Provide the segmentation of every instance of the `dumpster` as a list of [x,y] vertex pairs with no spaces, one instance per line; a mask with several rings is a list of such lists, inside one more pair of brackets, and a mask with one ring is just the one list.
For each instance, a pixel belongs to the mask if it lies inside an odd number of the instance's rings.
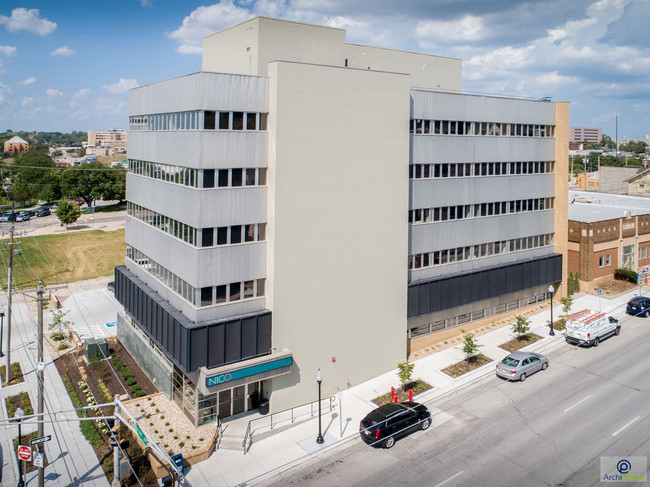
[[180,470],[183,475],[184,475],[185,471],[184,470],[184,462],[183,455],[179,453],[180,454],[173,455],[171,458],[174,463]]

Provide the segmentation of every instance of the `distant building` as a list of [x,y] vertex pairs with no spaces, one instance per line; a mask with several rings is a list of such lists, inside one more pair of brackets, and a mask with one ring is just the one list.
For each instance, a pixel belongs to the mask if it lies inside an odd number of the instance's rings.
[[640,169],[636,174],[629,178],[625,180],[628,184],[628,194],[632,196],[642,196],[646,197],[650,196],[650,169]]
[[88,139],[87,146],[88,148],[104,146],[109,146],[107,153],[109,155],[122,153],[126,153],[127,149],[127,132],[122,130],[109,130],[107,131],[88,131]]
[[602,165],[599,169],[599,191],[602,193],[618,194],[625,195],[629,193],[628,185],[629,187],[628,179],[634,176],[643,169],[638,166],[628,166],[624,167],[608,166]]
[[17,136],[15,136],[10,139],[4,143],[4,152],[9,152],[15,154],[19,154],[28,150],[29,146],[28,142]]
[[98,156],[105,155],[112,155],[112,148],[109,146],[90,146],[90,145],[86,147],[86,155]]
[[598,170],[593,172],[585,173],[578,174],[577,179],[577,187],[581,189],[585,189],[591,191],[599,191],[599,179]]
[[597,194],[574,191],[569,191],[568,220],[568,271],[579,275],[581,291],[597,288],[599,283],[612,277],[615,269],[624,268],[641,273],[644,267],[650,265],[650,199],[620,195]]
[[588,142],[599,143],[602,139],[602,128],[570,127],[570,135],[569,142]]

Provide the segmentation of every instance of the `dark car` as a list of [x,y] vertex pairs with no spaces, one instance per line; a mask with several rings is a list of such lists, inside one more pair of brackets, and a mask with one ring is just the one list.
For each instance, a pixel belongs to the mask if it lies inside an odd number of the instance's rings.
[[0,222],[14,222],[16,221],[17,213],[13,212],[8,212],[10,213],[6,213],[1,216],[0,217]]
[[34,217],[36,214],[36,210],[30,209],[22,211],[25,214],[29,214],[30,217]]
[[50,208],[48,207],[40,207],[36,213],[37,218],[38,217],[42,217],[47,216],[51,214]]
[[391,448],[397,439],[406,435],[418,429],[427,430],[431,424],[431,414],[423,404],[412,402],[403,402],[401,403],[390,403],[379,407],[368,414],[360,423],[360,436],[365,443],[375,446],[382,446],[386,448]]
[[650,297],[635,296],[628,303],[625,311],[629,314],[637,316],[642,316],[646,317],[650,316]]

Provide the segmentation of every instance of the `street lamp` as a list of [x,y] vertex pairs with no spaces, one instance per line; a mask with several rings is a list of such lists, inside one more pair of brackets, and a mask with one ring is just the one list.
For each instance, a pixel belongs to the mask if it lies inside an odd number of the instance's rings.
[[[22,443],[22,430],[21,432],[22,419],[24,415],[24,410],[20,407],[18,407],[15,412],[14,417],[18,419],[18,448]],[[24,484],[22,470],[22,461],[18,458],[19,480],[16,487],[24,487]]]
[[550,308],[551,314],[550,331],[549,336],[554,336],[555,335],[553,325],[553,299],[554,289],[553,284],[549,285],[548,291],[550,294]]
[[4,353],[2,352],[3,332],[3,323],[5,314],[5,310],[3,306],[0,310],[0,357],[4,357]]
[[323,378],[322,372],[318,369],[316,376],[316,380],[318,384],[318,401],[319,405],[318,407],[319,423],[318,421],[319,426],[319,430],[318,435],[316,441],[317,444],[324,444],[324,439],[322,435],[321,422],[321,386]]

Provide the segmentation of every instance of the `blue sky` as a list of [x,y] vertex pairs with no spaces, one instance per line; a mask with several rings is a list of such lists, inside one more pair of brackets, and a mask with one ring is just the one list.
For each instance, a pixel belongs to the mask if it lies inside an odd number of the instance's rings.
[[604,132],[614,137],[615,115],[619,114],[619,137],[643,137],[650,132],[650,38],[645,34],[650,13],[650,0],[501,0],[495,3],[482,0],[295,0],[223,0],[217,3],[203,3],[190,0],[117,0],[112,2],[36,1],[30,3],[3,1],[0,10],[0,130],[68,131],[127,127],[127,89],[201,69],[201,37],[259,15],[308,22],[347,29],[347,41],[461,58],[463,62],[463,89],[468,92],[532,97],[571,102],[571,126],[602,127]]

